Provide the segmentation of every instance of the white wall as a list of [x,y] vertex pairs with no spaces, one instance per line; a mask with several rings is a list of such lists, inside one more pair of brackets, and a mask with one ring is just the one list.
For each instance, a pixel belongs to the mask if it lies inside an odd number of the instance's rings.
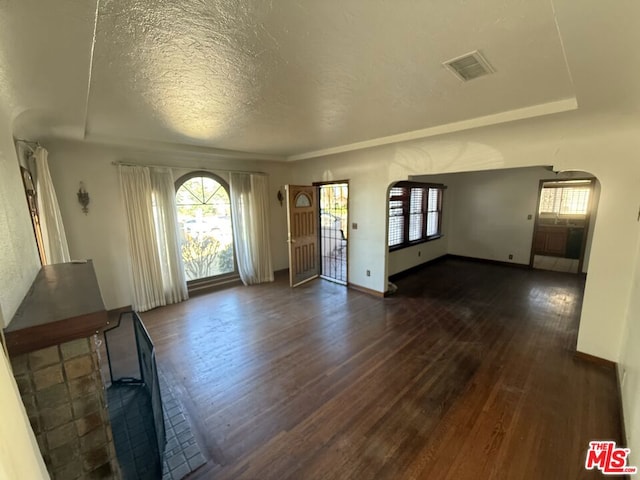
[[389,253],[388,275],[391,276],[427,262],[443,256],[447,254],[447,236],[443,229],[444,236],[438,239],[397,250]]
[[0,305],[3,311],[6,325],[10,321],[40,268],[40,264],[24,191],[22,184],[16,152],[8,127],[0,117]]
[[[411,176],[547,165],[553,165],[555,170],[577,170],[590,172],[600,180],[601,192],[598,213],[595,223],[578,343],[580,351],[614,361],[618,361],[622,337],[622,328],[629,299],[633,268],[629,261],[634,253],[638,233],[635,228],[640,188],[640,164],[637,160],[640,144],[639,125],[615,117],[597,118],[567,113],[368,149],[303,161],[296,165],[293,172],[295,183],[308,183],[321,180],[350,179],[350,221],[359,223],[359,230],[349,232],[350,246],[349,278],[351,282],[381,292],[386,289],[386,192],[391,183]],[[366,269],[371,270],[371,277],[366,276]]]
[[[286,243],[286,217],[276,198],[278,188],[288,182],[288,165],[270,162],[207,158],[187,152],[155,151],[100,145],[71,141],[50,140],[42,143],[48,149],[51,174],[58,197],[72,259],[93,258],[99,284],[107,310],[131,305],[131,283],[126,222],[116,167],[111,162],[118,161],[176,166],[188,166],[194,168],[176,169],[176,178],[190,170],[207,169],[234,169],[246,171],[261,171],[269,174],[271,210],[271,235],[273,262],[275,270],[287,268],[288,262]],[[83,214],[76,196],[80,180],[84,182],[91,199],[88,215]],[[219,172],[221,176],[226,177],[225,172]]]
[[[24,297],[40,267],[38,255],[19,171],[19,165],[6,116],[0,110],[0,327],[7,325]],[[45,479],[49,478],[30,426],[15,383],[3,350],[0,347],[0,410],[2,417],[0,424],[0,479]]]
[[639,242],[635,257],[632,262],[635,266],[635,276],[632,287],[631,302],[624,334],[625,342],[618,367],[618,372],[620,376],[623,410],[628,446],[631,450],[629,465],[640,467],[640,347],[640,244]]
[[[344,180],[349,180],[349,251],[348,274],[349,282],[379,292],[385,292],[387,283],[386,263],[387,243],[387,195],[389,184],[399,180],[407,180],[406,176],[390,177],[385,164],[386,160],[393,156],[394,146],[389,145],[381,147],[292,163],[292,183],[309,185],[314,182]],[[355,231],[352,227],[353,222],[359,226]],[[367,269],[371,275],[367,276]]]
[[[528,264],[530,259],[536,205],[540,178],[548,177],[549,172],[542,168],[515,169],[498,170],[457,175],[456,180],[456,193],[452,207],[452,219],[449,243],[449,253],[478,258],[522,264]],[[514,255],[512,261],[508,258],[510,254]],[[527,215],[533,216],[528,220]]]

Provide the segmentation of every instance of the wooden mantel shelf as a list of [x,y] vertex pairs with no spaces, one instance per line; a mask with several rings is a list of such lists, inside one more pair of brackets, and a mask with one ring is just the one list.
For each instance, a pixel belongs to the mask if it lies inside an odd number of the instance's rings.
[[44,266],[37,275],[32,286],[9,325],[5,330],[6,343],[10,356],[25,353],[80,338],[89,337],[106,326],[108,318],[100,292],[92,261],[84,263],[66,263]]

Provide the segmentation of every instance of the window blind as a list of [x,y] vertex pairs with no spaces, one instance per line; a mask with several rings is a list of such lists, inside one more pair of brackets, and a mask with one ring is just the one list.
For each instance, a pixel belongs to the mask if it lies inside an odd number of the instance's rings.
[[410,196],[409,234],[409,241],[414,241],[420,239],[423,235],[424,226],[423,221],[424,217],[423,213],[424,205],[424,190],[420,188],[412,188]]

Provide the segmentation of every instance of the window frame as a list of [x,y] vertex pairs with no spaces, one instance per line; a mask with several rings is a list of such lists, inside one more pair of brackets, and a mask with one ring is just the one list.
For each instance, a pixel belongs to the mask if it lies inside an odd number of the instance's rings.
[[[544,217],[556,217],[560,218],[573,217],[582,217],[586,216],[589,210],[590,200],[592,193],[592,183],[582,183],[580,184],[563,184],[543,186],[540,191],[540,197],[538,209],[538,215]],[[565,192],[572,190],[586,190],[586,198],[584,202],[584,212],[563,212],[563,208],[565,205],[564,198]],[[544,195],[545,190],[555,190],[553,210],[542,210],[543,204],[542,196]]]
[[[191,280],[187,280],[187,287],[190,293],[229,281],[233,281],[239,279],[239,273],[235,249],[235,240],[232,241],[233,257],[233,271],[211,276]],[[233,229],[233,211],[230,193],[230,187],[227,181],[223,178],[210,171],[196,170],[185,174],[176,179],[174,184],[176,195],[183,184],[192,179],[200,177],[207,177],[217,182],[225,191],[229,199],[229,204],[231,220],[231,226],[232,238],[235,238],[235,233]],[[176,198],[176,208],[178,207]]]
[[[387,197],[387,246],[390,252],[435,240],[443,237],[442,228],[443,196],[447,186],[443,184],[406,181],[400,181],[390,186]],[[389,233],[390,219],[393,217],[403,217],[402,234],[402,240],[399,244],[390,245]],[[409,241],[411,229],[411,217],[416,215],[421,215],[421,233],[420,237]],[[417,189],[422,190],[422,204],[419,212],[412,212],[411,207],[412,190]],[[431,235],[427,235],[429,213],[437,212],[438,218],[437,229],[437,233]],[[402,202],[402,213],[399,215],[391,215],[391,201],[398,201]],[[429,202],[429,191],[435,188],[438,192],[437,201],[437,205],[435,209]],[[392,195],[393,188],[400,188],[405,189],[401,195]]]

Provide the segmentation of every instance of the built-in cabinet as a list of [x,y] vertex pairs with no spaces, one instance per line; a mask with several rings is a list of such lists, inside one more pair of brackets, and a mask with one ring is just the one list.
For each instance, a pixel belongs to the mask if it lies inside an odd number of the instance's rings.
[[580,252],[584,231],[584,227],[572,227],[561,225],[539,225],[534,236],[534,254],[550,256],[556,256],[576,259],[580,257]]
[[554,256],[565,256],[568,232],[567,227],[553,226],[539,226],[534,238],[534,253],[536,254]]

